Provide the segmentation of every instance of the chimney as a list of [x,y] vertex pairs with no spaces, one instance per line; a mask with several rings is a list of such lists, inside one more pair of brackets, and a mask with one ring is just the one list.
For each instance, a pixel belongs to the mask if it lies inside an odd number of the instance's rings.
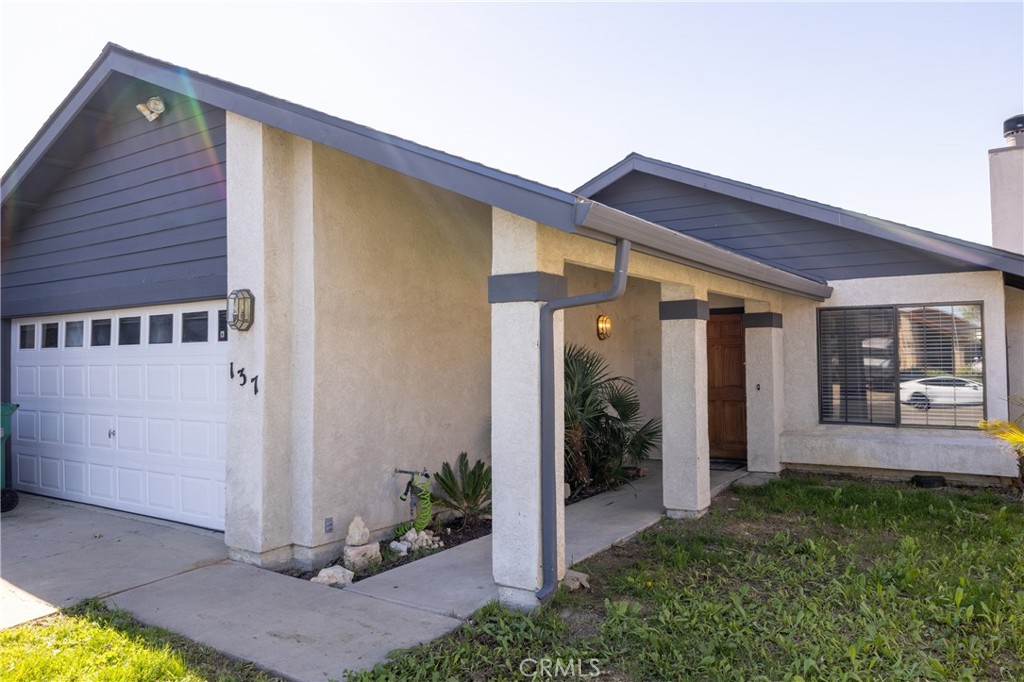
[[1020,254],[1024,254],[1024,114],[1009,118],[1004,122],[1003,131],[1007,146],[989,151],[990,181],[992,226],[992,243],[995,247]]

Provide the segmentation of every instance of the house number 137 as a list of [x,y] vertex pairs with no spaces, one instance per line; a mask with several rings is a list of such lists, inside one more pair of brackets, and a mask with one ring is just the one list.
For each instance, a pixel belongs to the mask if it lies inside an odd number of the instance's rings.
[[240,368],[236,370],[232,361],[229,366],[230,379],[239,379],[239,386],[246,386],[247,383],[252,385],[254,395],[259,393],[258,383],[259,379],[259,375],[254,375],[250,378],[246,373],[245,368]]

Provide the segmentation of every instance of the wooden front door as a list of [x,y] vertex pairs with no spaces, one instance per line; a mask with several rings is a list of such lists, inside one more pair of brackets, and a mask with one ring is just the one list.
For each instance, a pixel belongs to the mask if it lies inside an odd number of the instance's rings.
[[707,325],[708,386],[710,455],[714,457],[745,460],[747,455],[746,426],[745,350],[741,313],[712,314]]

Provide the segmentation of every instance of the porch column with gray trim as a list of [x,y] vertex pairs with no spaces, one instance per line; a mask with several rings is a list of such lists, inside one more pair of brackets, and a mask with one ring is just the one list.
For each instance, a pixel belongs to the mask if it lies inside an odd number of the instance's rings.
[[[536,593],[542,584],[541,505],[541,388],[539,344],[540,310],[546,301],[566,297],[566,281],[561,275],[537,271],[538,223],[494,208],[492,274],[488,285],[491,308],[491,446],[493,489],[492,571],[502,605],[526,611],[540,606]],[[564,499],[562,442],[564,437],[563,382],[563,312],[554,313],[555,418],[557,499]],[[564,577],[564,504],[557,505],[558,578]]]
[[696,298],[694,288],[680,285],[662,284],[660,310],[662,344],[663,484],[663,503],[670,518],[698,518],[706,512],[711,503],[708,425],[707,323],[709,312],[707,300]]
[[746,361],[747,468],[750,472],[776,475],[784,468],[781,463],[780,440],[783,427],[785,401],[784,396],[783,324],[781,313],[768,311],[762,302],[747,300],[745,304],[744,325]]

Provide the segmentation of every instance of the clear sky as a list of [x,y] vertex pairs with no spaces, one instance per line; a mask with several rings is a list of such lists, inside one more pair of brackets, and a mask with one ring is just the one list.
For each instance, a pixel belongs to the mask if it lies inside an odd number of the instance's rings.
[[633,151],[688,167],[981,243],[990,243],[987,149],[1002,146],[1002,120],[1024,112],[1024,3],[808,3],[546,4],[150,3],[0,3],[0,162],[6,169],[109,42],[570,191]]

